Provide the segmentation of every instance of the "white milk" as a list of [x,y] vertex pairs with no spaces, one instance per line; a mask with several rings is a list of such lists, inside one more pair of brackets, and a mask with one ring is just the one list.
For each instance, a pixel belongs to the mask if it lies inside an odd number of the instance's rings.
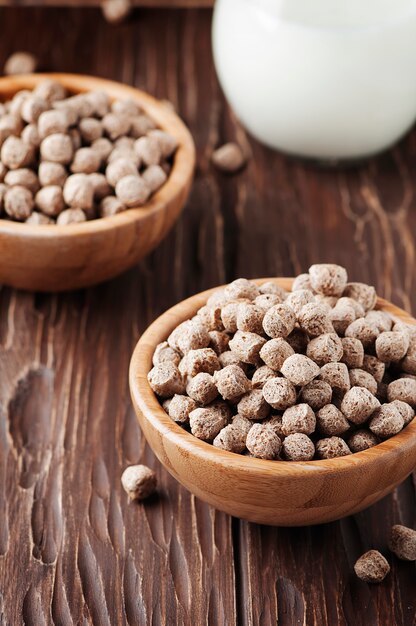
[[362,157],[375,153],[392,144],[409,129],[416,117],[416,0],[216,0],[213,25],[213,42],[214,58],[219,78],[227,98],[242,122],[253,135],[266,144],[293,154],[323,159],[341,159]]

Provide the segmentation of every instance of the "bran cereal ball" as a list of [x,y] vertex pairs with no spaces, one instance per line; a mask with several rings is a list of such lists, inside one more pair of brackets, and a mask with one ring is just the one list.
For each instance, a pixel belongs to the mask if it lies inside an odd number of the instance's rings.
[[231,350],[227,350],[219,355],[219,360],[223,369],[229,365],[238,365],[245,373],[247,370],[247,364],[241,362],[237,356]]
[[399,412],[403,419],[404,425],[405,426],[409,424],[415,416],[415,412],[413,408],[407,403],[400,400],[394,400],[389,404],[394,405]]
[[68,175],[65,168],[62,164],[43,161],[39,165],[38,172],[39,182],[42,187],[52,185],[58,185],[61,187],[63,187]]
[[331,404],[332,394],[332,388],[328,383],[322,380],[313,380],[302,388],[300,394],[300,400],[310,406],[315,411],[317,411],[326,405]]
[[352,454],[346,442],[342,438],[335,436],[330,437],[322,439],[316,442],[316,451],[318,458],[323,459],[331,459]]
[[167,179],[167,175],[160,165],[152,165],[143,170],[142,177],[151,191],[151,194],[155,192],[163,186]]
[[268,310],[264,316],[263,325],[264,332],[271,338],[286,337],[293,331],[296,321],[296,317],[294,311],[285,304],[277,304]]
[[193,435],[198,438],[207,441],[212,441],[225,426],[227,425],[228,419],[226,412],[221,410],[214,405],[202,408],[198,408],[192,411],[189,416],[190,427]]
[[284,438],[282,446],[284,458],[288,461],[309,461],[313,459],[315,452],[315,446],[311,439],[305,433],[293,433]]
[[71,139],[68,135],[61,133],[55,133],[47,136],[40,144],[40,153],[43,160],[60,164],[65,165],[70,163],[72,159],[74,150]]
[[273,429],[266,425],[260,424],[254,424],[247,435],[246,442],[246,446],[249,451],[254,457],[264,459],[272,460],[278,457],[283,444],[280,439]]
[[318,411],[316,415],[317,429],[321,434],[329,436],[340,435],[348,431],[351,426],[340,410],[332,404],[327,404]]
[[260,294],[268,294],[275,295],[280,297],[282,303],[286,299],[288,292],[283,288],[276,283],[272,281],[267,281],[263,283],[258,287]]
[[226,286],[224,290],[224,293],[228,300],[234,300],[242,298],[246,298],[249,300],[254,300],[259,294],[259,289],[255,284],[248,280],[244,278],[240,278],[235,280]]
[[117,183],[123,178],[131,175],[138,176],[138,171],[135,163],[128,159],[124,158],[119,158],[115,160],[110,162],[106,169],[105,174],[108,182],[112,187],[116,187]]
[[141,108],[135,100],[131,98],[123,98],[114,101],[111,105],[111,109],[113,113],[130,117],[135,117],[141,113]]
[[354,309],[356,319],[358,318],[365,317],[366,313],[364,308],[358,301],[354,299],[349,297],[344,296],[339,298],[337,302],[337,306],[343,307],[348,305]]
[[280,438],[283,441],[285,437],[283,430],[283,426],[282,419],[283,421],[283,416],[279,414],[275,414],[277,415],[273,415],[266,419],[262,422],[263,424],[268,426],[274,430],[275,432]]
[[220,289],[213,292],[209,297],[206,303],[206,306],[210,307],[214,306],[220,308],[226,305],[229,300],[225,294],[225,290],[224,289]]
[[364,361],[364,348],[361,342],[357,339],[353,337],[342,337],[341,341],[343,352],[341,359],[342,363],[346,364],[347,367],[352,369],[357,368],[362,368]]
[[180,362],[181,358],[180,354],[177,351],[170,347],[167,341],[158,344],[153,355],[152,361],[153,365],[157,365],[166,362],[172,363],[176,366],[178,366]]
[[304,354],[306,352],[307,346],[309,342],[309,337],[304,331],[297,327],[295,327],[293,331],[286,337],[286,340],[296,353],[300,353]]
[[378,359],[377,357],[370,355],[365,354],[363,360],[362,369],[370,373],[375,379],[377,383],[381,383],[383,379],[385,372],[385,364]]
[[6,213],[15,220],[22,221],[26,220],[32,213],[34,206],[34,201],[32,193],[27,188],[17,185],[7,189],[4,195],[4,208]]
[[246,158],[240,146],[234,142],[229,142],[214,150],[211,156],[211,160],[214,166],[219,170],[228,173],[234,173],[241,169],[245,164]]
[[206,306],[202,307],[197,311],[197,315],[201,322],[207,329],[209,331],[223,331],[224,327],[221,318],[221,308],[217,306],[213,305],[214,306]]
[[349,447],[353,453],[360,452],[368,449],[378,444],[379,440],[372,432],[366,429],[361,429],[356,431],[348,438],[347,442]]
[[88,118],[81,119],[79,123],[79,128],[81,136],[84,142],[88,144],[92,144],[96,140],[101,138],[103,134],[103,127],[101,121],[95,118],[87,117]]
[[414,410],[416,407],[416,379],[409,378],[401,378],[390,383],[387,389],[387,394],[389,402],[396,400],[400,400],[410,405]]
[[83,173],[90,174],[99,170],[101,164],[101,160],[97,152],[91,148],[84,147],[78,149],[75,153],[70,168],[73,173]]
[[22,141],[32,148],[36,150],[39,146],[41,141],[39,134],[38,129],[36,124],[29,124],[24,127],[21,133],[21,137]]
[[[223,325],[226,332],[233,333],[237,332],[237,313],[240,303],[238,300],[229,302],[224,305],[221,310],[221,320]],[[245,302],[250,302],[246,298]]]
[[38,59],[34,55],[27,52],[22,51],[18,51],[10,55],[7,59],[5,63],[3,71],[5,75],[28,74],[34,73],[38,64]]
[[69,176],[65,182],[63,192],[65,203],[72,208],[87,209],[91,209],[93,206],[94,191],[92,183],[88,175],[80,173],[81,174],[74,174]]
[[118,182],[115,189],[117,197],[129,208],[138,207],[146,203],[150,195],[150,190],[145,181],[140,177],[136,175],[130,175],[122,178]]
[[215,372],[221,368],[218,358],[214,351],[209,348],[205,348],[201,349],[190,350],[182,359],[179,365],[179,370],[182,376],[195,377],[199,372],[204,372],[212,375]]
[[37,208],[45,214],[49,216],[56,216],[64,210],[65,206],[62,188],[59,186],[45,186],[38,191],[35,197],[35,203]]
[[173,155],[176,150],[178,146],[178,142],[176,137],[165,131],[159,129],[155,129],[148,132],[148,136],[156,139],[159,145],[162,157],[162,159],[168,159]]
[[285,379],[286,378],[275,377],[266,382],[263,387],[263,395],[267,403],[273,408],[279,410],[284,410],[296,403],[296,390],[294,386],[290,381]]
[[315,414],[309,405],[305,404],[299,404],[287,408],[283,414],[282,423],[282,428],[285,435],[288,435],[296,433],[303,433],[308,435],[314,432],[316,427],[316,419]]
[[113,216],[126,210],[127,208],[119,199],[114,196],[107,196],[100,201],[99,208],[99,213],[102,218]]
[[93,141],[90,147],[97,152],[102,162],[104,162],[107,160],[113,149],[113,144],[108,138],[102,137]]
[[271,293],[264,293],[266,294],[261,294],[254,299],[254,304],[262,310],[264,314],[271,308],[277,304],[279,304],[282,302],[282,298],[279,295]]
[[348,277],[345,268],[335,264],[314,264],[309,269],[309,273],[311,285],[314,290],[315,291],[326,296],[340,296],[342,295],[347,284]]
[[41,82],[34,88],[33,93],[36,96],[42,99],[47,101],[48,103],[52,103],[59,100],[63,100],[66,96],[66,91],[64,87],[58,82],[50,79],[46,79]]
[[345,337],[354,337],[360,340],[365,348],[373,346],[376,340],[379,335],[379,331],[376,326],[374,326],[368,322],[365,318],[359,318],[354,321],[346,328],[345,333]]
[[388,562],[380,552],[376,550],[370,550],[361,556],[356,562],[354,566],[354,570],[358,578],[368,583],[378,583],[383,581],[390,571],[390,567]]
[[312,288],[310,275],[308,273],[305,273],[298,275],[294,280],[292,284],[292,292],[299,290],[299,289],[313,291],[313,288]]
[[110,140],[114,141],[119,137],[123,135],[127,135],[130,129],[131,123],[129,118],[125,116],[119,115],[112,113],[107,113],[102,119],[102,124],[104,132],[108,136]]
[[70,137],[72,144],[74,152],[80,148],[81,148],[82,142],[79,130],[76,128],[70,128],[68,132],[68,136]]
[[409,336],[403,333],[392,331],[382,332],[382,333],[376,340],[375,347],[377,356],[380,361],[388,363],[389,362],[398,362],[406,355],[409,345]]
[[327,296],[320,294],[315,294],[314,297],[314,301],[316,302],[327,306],[329,310],[329,312],[334,308],[338,301],[338,298],[335,296]]
[[200,372],[194,377],[190,379],[187,385],[186,390],[189,397],[199,404],[206,405],[214,401],[218,395],[218,391],[213,378],[212,375],[205,372]]
[[379,310],[370,310],[365,316],[366,320],[371,324],[377,327],[380,333],[387,332],[391,331],[393,324],[393,320],[389,313],[385,311]]
[[233,423],[228,425],[221,429],[217,436],[213,439],[213,445],[218,448],[239,454],[243,452],[246,447],[246,438],[247,434],[239,428]]
[[316,337],[325,333],[333,333],[334,329],[329,315],[329,309],[324,305],[314,302],[304,305],[298,315],[298,320],[300,328],[304,331],[311,337]]
[[159,396],[163,398],[167,398],[171,397],[175,394],[183,394],[185,390],[185,386],[181,375],[177,367],[172,362],[165,362],[158,365],[154,366],[148,375],[148,381],[153,391]]
[[402,361],[401,360],[400,366],[403,372],[410,375],[416,375],[416,350],[412,347]]
[[48,107],[48,103],[44,100],[33,95],[29,95],[22,103],[20,113],[23,120],[28,123],[36,123],[38,119],[42,112],[46,111]]
[[375,290],[373,286],[370,286],[363,283],[355,282],[347,283],[342,296],[351,298],[359,302],[366,312],[374,309],[377,299],[377,295]]
[[39,182],[38,178],[35,173],[31,170],[27,168],[19,168],[21,169],[11,170],[7,172],[4,178],[4,182],[7,186],[11,186],[20,185],[27,188],[32,194],[36,194],[39,189]]
[[110,186],[108,183],[104,174],[98,172],[94,172],[89,175],[90,180],[92,183],[94,191],[94,199],[100,201],[106,197],[111,196],[112,191]]
[[214,381],[220,394],[224,400],[228,400],[232,402],[236,402],[247,392],[251,389],[251,383],[241,368],[237,365],[231,364],[215,372],[214,377]]
[[130,120],[131,124],[130,134],[132,138],[137,139],[147,134],[150,130],[155,129],[155,123],[148,116],[144,114],[140,114]]
[[137,155],[142,163],[147,167],[153,165],[157,165],[161,162],[162,158],[161,149],[158,140],[155,138],[147,135],[139,138],[135,141],[134,146],[134,150]]
[[44,111],[40,115],[37,124],[38,133],[41,140],[45,139],[47,136],[58,133],[65,134],[68,130],[69,124],[69,120],[68,116],[64,110],[56,110],[52,109]]
[[235,353],[242,362],[252,364],[257,364],[260,358],[259,353],[262,346],[266,343],[266,339],[255,333],[249,332],[245,332],[238,330],[230,341],[229,344],[231,351]]
[[377,382],[371,374],[362,369],[357,368],[349,370],[349,374],[351,387],[363,387],[369,390],[373,395],[377,394],[378,387]]
[[4,142],[1,148],[1,161],[6,167],[13,170],[25,167],[30,161],[33,154],[32,148],[20,138],[13,135],[10,135]]
[[404,421],[397,407],[391,403],[386,403],[381,406],[373,415],[369,423],[370,430],[380,438],[387,438],[396,434],[402,430],[404,426]]
[[212,330],[208,332],[210,339],[209,347],[210,347],[216,352],[217,356],[226,351],[228,351],[230,338],[228,334],[224,332],[216,330]]
[[365,422],[380,406],[379,400],[367,389],[363,387],[353,387],[348,391],[347,391],[341,403],[341,410],[348,420],[353,423],[359,425]]
[[145,465],[135,465],[127,468],[124,471],[121,478],[122,486],[128,495],[130,500],[136,500],[140,501],[146,499],[156,491],[157,481],[155,472]]
[[65,226],[70,224],[81,223],[87,221],[87,217],[85,213],[82,209],[76,208],[71,208],[63,211],[57,216],[56,224],[60,226]]
[[342,342],[336,333],[327,333],[312,339],[308,344],[306,352],[307,357],[314,361],[319,366],[332,362],[338,362],[342,358],[343,352]]
[[202,349],[208,347],[210,343],[210,335],[204,326],[196,320],[191,320],[181,325],[182,332],[177,334],[175,346],[183,355],[187,354],[189,351]]
[[56,223],[53,219],[46,216],[41,213],[34,211],[25,221],[25,223],[38,226],[41,225],[48,225]]
[[319,375],[320,369],[318,365],[305,355],[297,354],[293,354],[286,359],[280,369],[284,377],[297,386],[302,386],[306,385]]
[[403,525],[392,525],[391,534],[389,544],[390,549],[399,559],[409,561],[416,561],[416,531]]
[[175,394],[171,400],[170,398],[167,412],[172,419],[178,423],[185,424],[189,422],[189,414],[198,407],[195,401],[189,397],[185,395]]
[[260,420],[266,418],[270,412],[270,407],[265,400],[261,389],[252,389],[241,398],[237,405],[238,414],[250,420]]
[[252,303],[240,303],[237,308],[236,323],[237,329],[241,331],[259,334],[263,333],[263,328],[262,324],[265,313],[261,308]]
[[329,316],[335,330],[337,334],[343,335],[348,326],[356,319],[356,314],[354,308],[349,304],[336,304],[334,308],[330,310]]
[[279,371],[288,357],[294,354],[294,350],[283,338],[279,337],[268,341],[263,345],[260,351],[260,357],[267,366],[273,370]]
[[0,146],[10,135],[16,136],[20,134],[22,130],[23,124],[21,119],[17,115],[9,114],[5,114],[0,119]]
[[252,384],[254,389],[262,389],[267,381],[277,376],[277,373],[272,369],[266,365],[257,368],[254,373],[252,377]]
[[303,289],[299,289],[289,293],[284,303],[291,308],[295,312],[296,316],[299,314],[303,306],[309,303],[314,302],[314,295],[311,290]]
[[347,392],[350,388],[349,372],[347,366],[343,363],[338,362],[336,363],[329,363],[322,366],[320,372],[319,379],[328,383],[334,391]]
[[240,431],[244,436],[244,440],[252,426],[253,426],[253,422],[252,421],[237,414],[237,415],[233,416],[232,419],[232,425],[239,429]]

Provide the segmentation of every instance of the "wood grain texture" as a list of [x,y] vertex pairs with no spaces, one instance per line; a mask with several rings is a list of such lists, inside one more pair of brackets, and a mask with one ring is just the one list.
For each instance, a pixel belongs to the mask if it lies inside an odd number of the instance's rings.
[[[156,252],[120,278],[88,291],[56,296],[25,294],[4,288],[0,292],[0,625],[110,625],[185,624],[317,626],[414,626],[416,619],[414,565],[391,558],[392,573],[381,585],[371,587],[353,577],[352,562],[364,550],[375,547],[385,550],[390,525],[396,521],[415,527],[416,485],[414,476],[369,510],[339,522],[302,529],[270,528],[231,519],[191,496],[159,466],[140,433],[128,393],[127,372],[131,352],[142,331],[163,311],[189,295],[240,276],[295,275],[314,262],[333,261],[346,265],[352,279],[374,282],[380,294],[406,310],[416,310],[415,234],[416,230],[416,132],[411,133],[398,147],[378,158],[349,170],[322,170],[267,150],[246,136],[223,101],[213,70],[210,48],[210,11],[137,11],[130,22],[113,28],[105,23],[98,9],[1,9],[0,64],[15,50],[26,49],[39,55],[43,70],[89,73],[129,83],[172,102],[191,129],[197,146],[198,164],[196,180],[182,218]],[[141,460],[157,469],[161,496],[146,505],[128,505],[119,483],[124,466]],[[253,155],[246,170],[233,178],[214,173],[208,159],[214,146],[235,138]]]

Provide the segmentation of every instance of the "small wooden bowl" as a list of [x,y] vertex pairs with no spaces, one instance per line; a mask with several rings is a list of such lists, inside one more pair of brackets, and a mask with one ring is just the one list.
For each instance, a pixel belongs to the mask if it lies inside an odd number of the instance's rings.
[[144,92],[122,84],[89,76],[66,74],[33,74],[0,78],[0,99],[5,100],[21,89],[32,89],[46,77],[60,81],[70,93],[80,93],[92,90],[103,90],[112,98],[133,98],[159,127],[175,136],[179,144],[170,175],[166,183],[143,207],[130,209],[114,216],[66,226],[37,226],[0,219],[0,283],[23,289],[41,291],[60,291],[86,287],[111,278],[130,268],[157,246],[177,219],[188,197],[195,163],[195,150],[191,134],[178,116],[165,105]]
[[[248,457],[221,450],[196,438],[171,420],[161,407],[147,380],[147,375],[152,366],[152,355],[157,344],[165,340],[171,331],[181,322],[193,316],[214,290],[210,290],[189,298],[169,310],[157,319],[142,336],[135,349],[130,366],[130,388],[133,402],[141,427],[150,446],[164,467],[183,485],[198,497],[224,512],[257,523],[282,526],[299,526],[332,521],[357,512],[369,506],[390,492],[414,470],[416,465],[416,418],[397,435],[366,451],[331,460],[303,462],[289,462],[269,461]],[[377,307],[388,311],[396,318],[412,324],[416,323],[406,312],[379,298]],[[293,279],[269,279],[289,290]]]

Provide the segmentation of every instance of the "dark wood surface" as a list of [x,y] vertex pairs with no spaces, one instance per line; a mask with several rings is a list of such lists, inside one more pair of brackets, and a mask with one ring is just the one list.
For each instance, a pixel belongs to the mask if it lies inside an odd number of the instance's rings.
[[[323,170],[273,153],[246,136],[223,100],[212,66],[209,11],[138,11],[129,23],[116,27],[106,25],[97,9],[0,9],[0,64],[15,50],[24,49],[38,53],[44,70],[90,73],[127,82],[172,102],[190,127],[198,149],[198,165],[194,187],[183,217],[158,250],[132,271],[111,282],[87,291],[55,296],[0,290],[0,626],[88,625],[228,625],[409,626],[416,624],[415,564],[391,559],[392,573],[380,586],[370,586],[355,579],[352,566],[359,553],[373,547],[385,550],[390,527],[395,521],[415,526],[415,478],[408,479],[396,492],[365,512],[334,524],[295,529],[262,527],[232,519],[191,496],[160,468],[140,433],[129,399],[127,372],[130,354],[141,332],[159,313],[188,295],[238,276],[294,275],[314,262],[335,261],[346,266],[352,279],[373,282],[381,294],[410,311],[416,304],[415,234],[416,230],[416,131],[403,140],[398,147],[376,159],[349,170]],[[141,461],[157,469],[161,494],[145,505],[128,504],[119,482],[123,467]],[[211,169],[208,156],[216,145],[235,138],[253,155],[247,169],[236,177],[222,176]]]

